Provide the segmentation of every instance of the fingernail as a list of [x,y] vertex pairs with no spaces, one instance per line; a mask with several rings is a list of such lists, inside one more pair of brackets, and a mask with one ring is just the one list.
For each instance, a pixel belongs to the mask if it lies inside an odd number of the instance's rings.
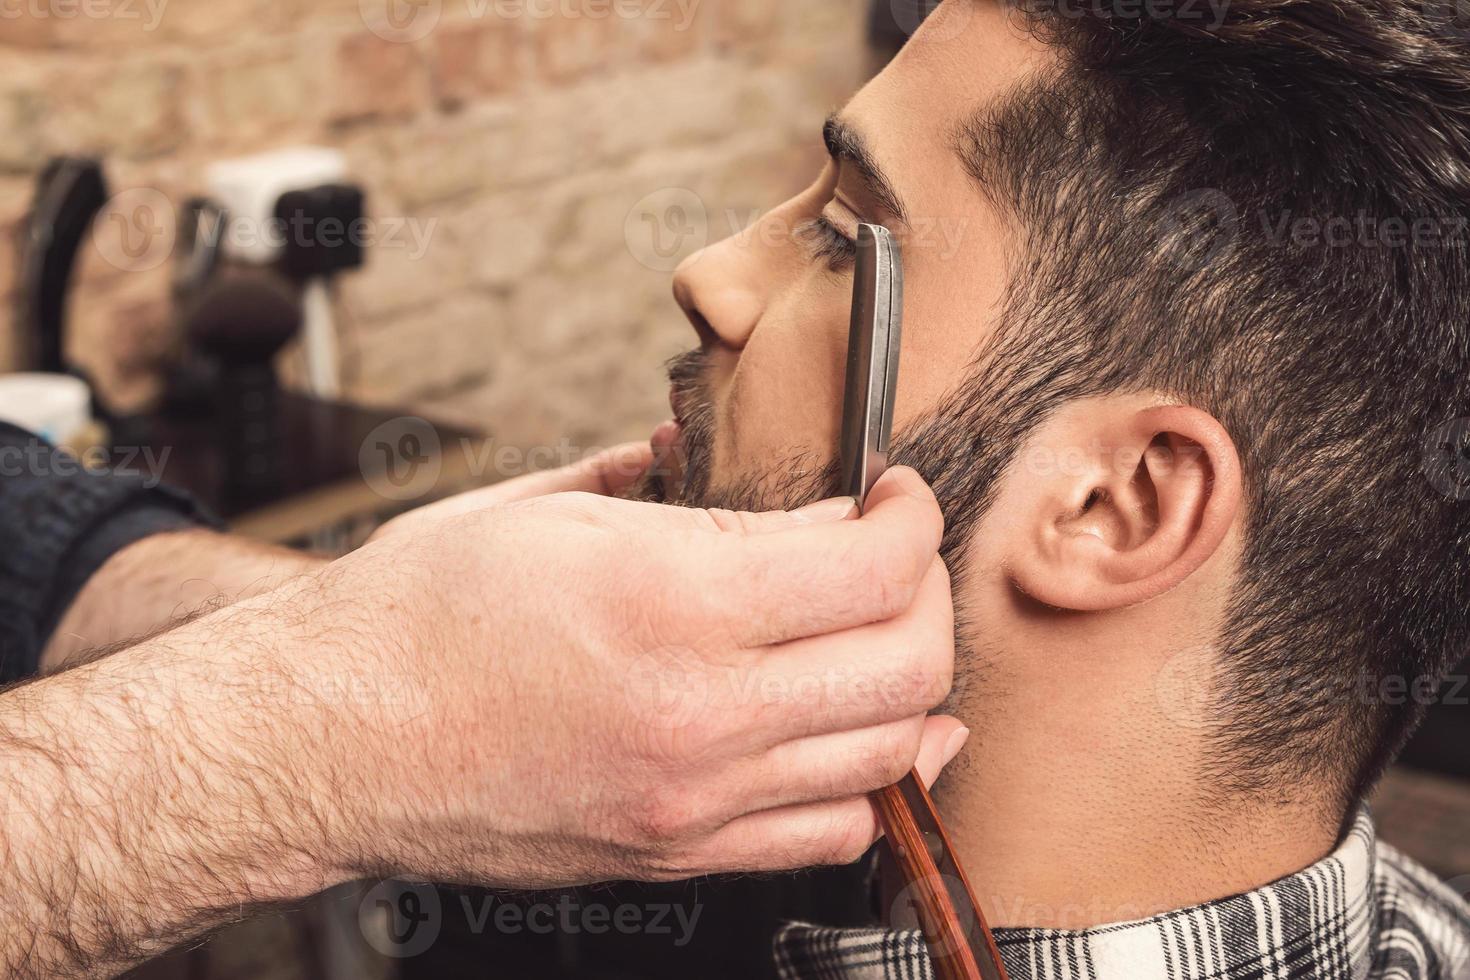
[[898,483],[903,492],[916,497],[928,497],[932,492],[927,483],[919,473],[911,468],[901,466],[892,468],[884,474],[884,478]]
[[967,742],[971,733],[968,728],[961,728],[952,735],[946,744],[942,766],[946,766],[956,758]]
[[824,500],[808,505],[793,512],[791,516],[799,523],[806,524],[830,523],[842,521],[855,514],[859,508],[853,497],[840,497]]

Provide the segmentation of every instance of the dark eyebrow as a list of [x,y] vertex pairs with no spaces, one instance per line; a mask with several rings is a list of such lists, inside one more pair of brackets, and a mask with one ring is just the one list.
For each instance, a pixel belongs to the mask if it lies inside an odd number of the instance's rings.
[[877,204],[902,223],[908,224],[907,211],[893,184],[878,164],[861,133],[836,114],[826,119],[822,134],[828,151],[834,161],[852,165],[858,172]]

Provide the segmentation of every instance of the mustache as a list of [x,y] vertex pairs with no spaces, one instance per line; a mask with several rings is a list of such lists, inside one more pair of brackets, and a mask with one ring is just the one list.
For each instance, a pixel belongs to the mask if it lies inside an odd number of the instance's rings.
[[[786,450],[744,473],[727,476],[716,484],[713,462],[715,434],[718,427],[715,393],[710,381],[712,356],[702,347],[677,355],[665,364],[678,408],[682,429],[684,484],[679,500],[686,505],[752,512],[788,510],[837,494],[841,483],[841,466],[835,458],[827,463],[824,454],[805,447]],[[727,416],[723,422],[733,429],[739,420]]]
[[690,399],[708,405],[711,401],[706,379],[710,357],[707,351],[701,347],[681,353],[670,359],[665,366],[672,388],[680,399],[680,407],[683,408],[683,399]]
[[708,381],[711,358],[708,351],[701,347],[679,354],[668,361],[666,367],[682,429],[681,447],[684,485],[677,496],[684,501],[698,501],[707,496],[711,477],[711,462],[715,423],[714,393]]

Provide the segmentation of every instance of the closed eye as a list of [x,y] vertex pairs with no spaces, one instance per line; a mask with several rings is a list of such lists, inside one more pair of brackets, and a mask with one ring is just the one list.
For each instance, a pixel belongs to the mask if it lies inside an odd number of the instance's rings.
[[833,272],[843,272],[856,261],[857,245],[854,239],[845,234],[825,215],[820,215],[798,229],[800,238],[815,261],[825,261]]

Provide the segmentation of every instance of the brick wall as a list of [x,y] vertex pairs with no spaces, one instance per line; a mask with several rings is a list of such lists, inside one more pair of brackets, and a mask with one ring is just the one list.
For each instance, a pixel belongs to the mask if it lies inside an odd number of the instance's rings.
[[[25,210],[35,172],[51,153],[104,154],[115,190],[154,188],[176,201],[201,189],[202,168],[214,160],[302,142],[342,148],[366,189],[379,238],[398,228],[342,290],[344,373],[352,397],[477,421],[509,444],[592,443],[642,436],[666,411],[657,363],[688,344],[691,336],[667,295],[671,258],[654,245],[687,251],[705,239],[722,237],[808,181],[821,161],[817,126],[865,76],[864,0],[418,0],[387,21],[384,0],[0,0],[0,227],[11,228]],[[93,370],[113,402],[145,405],[175,342],[167,302],[167,268],[118,268],[101,245],[87,248],[74,307],[72,357]],[[8,233],[0,246],[0,289],[9,310],[15,263]],[[0,330],[0,369],[18,358],[13,329]]]

